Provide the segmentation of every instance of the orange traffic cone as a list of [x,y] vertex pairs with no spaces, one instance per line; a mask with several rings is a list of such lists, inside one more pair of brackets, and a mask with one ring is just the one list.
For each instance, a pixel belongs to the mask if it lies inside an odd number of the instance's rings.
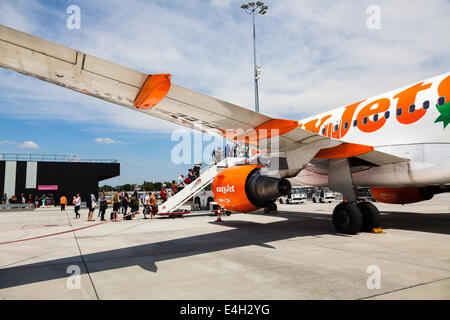
[[219,209],[218,212],[217,218],[216,222],[222,222],[221,215],[221,211],[223,210]]

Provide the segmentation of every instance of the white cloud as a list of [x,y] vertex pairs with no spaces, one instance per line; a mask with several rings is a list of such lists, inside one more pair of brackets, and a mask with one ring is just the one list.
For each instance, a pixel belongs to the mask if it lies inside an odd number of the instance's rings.
[[211,0],[211,5],[216,7],[223,8],[229,8],[231,2],[236,2],[236,0],[233,1],[229,0]]
[[110,144],[123,143],[120,141],[116,141],[108,137],[104,138],[96,138],[95,141],[96,143],[105,144]]
[[34,149],[38,149],[40,148],[35,142],[31,141],[26,141],[18,146],[21,148]]
[[13,145],[17,143],[15,141],[3,140],[4,141],[0,141],[0,145]]

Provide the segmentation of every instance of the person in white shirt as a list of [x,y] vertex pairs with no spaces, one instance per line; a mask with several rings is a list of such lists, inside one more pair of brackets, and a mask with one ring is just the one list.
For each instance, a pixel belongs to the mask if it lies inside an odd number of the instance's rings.
[[182,190],[184,187],[185,186],[184,181],[185,177],[184,179],[184,175],[181,174],[178,178],[177,182],[178,188],[178,192]]
[[81,198],[79,194],[78,193],[74,201],[73,200],[74,207],[75,205],[74,211],[76,215],[75,219],[80,218],[79,209],[80,211],[81,202]]
[[89,212],[88,217],[88,221],[94,221],[96,220],[92,218],[96,207],[96,199],[94,195],[92,194],[91,193],[90,200],[88,203]]

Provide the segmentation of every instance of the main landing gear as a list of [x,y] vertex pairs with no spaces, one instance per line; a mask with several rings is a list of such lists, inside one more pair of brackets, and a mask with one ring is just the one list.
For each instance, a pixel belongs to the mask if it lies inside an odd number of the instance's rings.
[[333,212],[333,224],[338,232],[346,234],[355,234],[359,232],[366,232],[379,231],[380,224],[379,211],[373,204],[366,202],[357,203],[354,191],[351,171],[348,159],[344,158],[345,159],[330,159],[328,163],[328,174],[329,186],[331,189],[342,193],[345,201],[337,205]]
[[378,209],[373,204],[366,202],[354,203],[356,202],[342,202],[334,209],[332,217],[333,219],[333,223],[337,231],[344,234],[355,234],[359,232],[370,232],[380,227],[380,217]]
[[273,203],[270,203],[268,207],[264,208],[264,213],[269,214],[274,214],[278,213],[277,207],[276,203],[272,202]]

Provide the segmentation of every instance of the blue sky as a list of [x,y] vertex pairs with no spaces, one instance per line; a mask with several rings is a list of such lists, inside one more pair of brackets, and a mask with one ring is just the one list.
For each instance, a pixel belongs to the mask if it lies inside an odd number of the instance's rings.
[[[271,116],[296,120],[449,71],[450,62],[450,21],[447,16],[450,6],[448,0],[422,1],[347,1],[265,1],[269,6],[269,14],[257,18],[258,48],[258,64],[262,66],[260,89],[261,112]],[[173,82],[252,109],[254,105],[252,69],[251,19],[240,10],[241,0],[191,0],[187,1],[149,0],[36,1],[2,0],[0,4],[0,23],[147,73],[171,73]],[[83,159],[118,159],[121,163],[121,177],[109,180],[107,184],[139,183],[145,180],[168,180],[187,170],[188,165],[174,165],[169,154],[177,142],[171,141],[171,133],[178,127],[151,117],[2,69],[0,73],[0,152],[54,154],[74,154]],[[66,7],[77,4],[81,10],[81,30],[66,29]],[[381,30],[369,30],[366,25],[368,5],[377,5],[381,11]]]

